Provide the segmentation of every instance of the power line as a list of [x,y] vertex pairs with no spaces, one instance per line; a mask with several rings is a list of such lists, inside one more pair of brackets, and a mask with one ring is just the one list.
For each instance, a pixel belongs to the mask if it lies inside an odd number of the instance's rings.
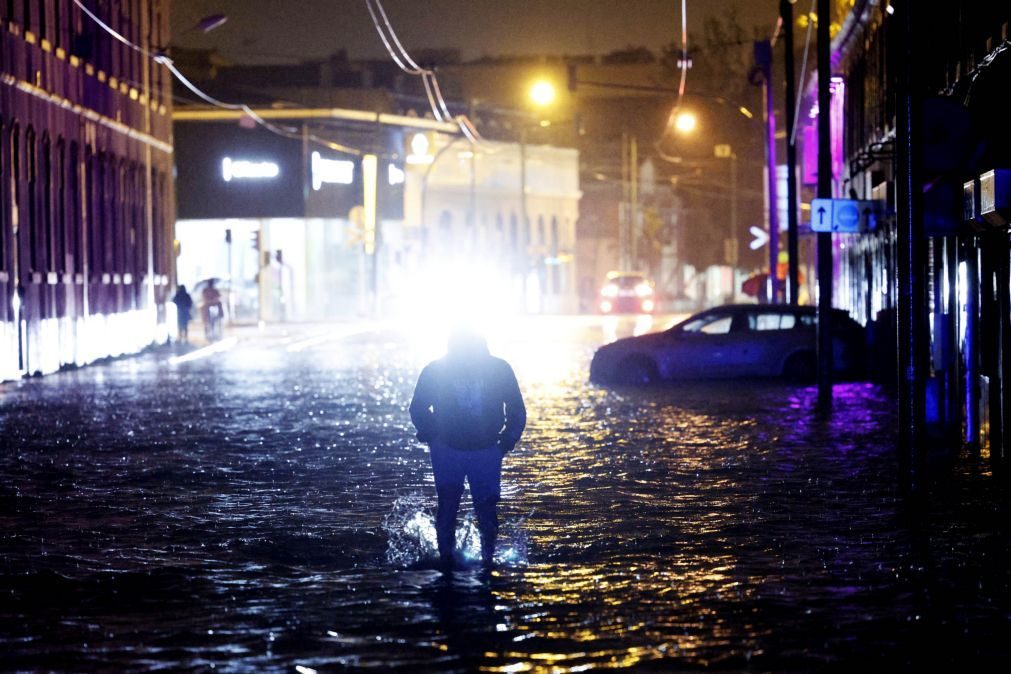
[[385,48],[396,65],[405,73],[421,77],[427,98],[433,114],[438,121],[455,121],[461,132],[473,143],[479,142],[481,138],[475,126],[465,115],[454,117],[449,110],[438,83],[434,70],[421,67],[410,55],[399,39],[382,5],[381,0],[364,0],[374,26]]
[[[240,110],[264,129],[281,136],[301,140],[303,137],[296,128],[283,126],[268,122],[247,105],[242,103],[227,103],[207,94],[184,76],[166,54],[159,52],[153,52],[134,43],[111,27],[79,0],[73,0],[77,7],[103,30],[118,41],[164,67],[185,87],[200,99],[212,106],[228,110]],[[339,152],[355,155],[362,155],[361,150],[347,146],[310,134],[305,137],[310,141]]]

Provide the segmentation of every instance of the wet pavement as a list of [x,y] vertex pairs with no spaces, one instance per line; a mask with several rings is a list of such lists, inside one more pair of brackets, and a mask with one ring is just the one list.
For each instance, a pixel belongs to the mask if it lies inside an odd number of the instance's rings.
[[[465,571],[448,580],[434,570],[433,491],[426,450],[415,441],[406,409],[420,366],[439,352],[439,337],[376,323],[238,332],[215,353],[164,349],[75,371],[0,386],[0,669],[15,671],[223,671],[252,672],[417,671],[561,672],[622,668],[650,671],[713,669],[790,670],[998,666],[1011,655],[1011,563],[1007,512],[988,474],[969,456],[940,469],[925,511],[909,512],[895,492],[894,405],[886,392],[870,384],[837,385],[835,411],[825,418],[814,414],[815,389],[770,382],[677,385],[640,390],[608,390],[587,383],[588,358],[608,332],[591,319],[531,319],[491,339],[492,351],[513,362],[530,411],[527,433],[505,466],[501,556],[495,572]],[[470,522],[461,522],[460,545],[473,555],[476,544]]]

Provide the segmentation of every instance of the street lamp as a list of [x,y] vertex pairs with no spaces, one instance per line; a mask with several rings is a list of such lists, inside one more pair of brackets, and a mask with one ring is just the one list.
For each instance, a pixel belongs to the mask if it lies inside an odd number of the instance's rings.
[[556,93],[554,85],[550,81],[544,80],[537,80],[531,87],[529,93],[530,100],[539,108],[544,108],[553,104],[556,98]]
[[673,126],[679,133],[686,134],[694,132],[697,127],[697,117],[692,111],[679,111],[674,115],[673,122]]

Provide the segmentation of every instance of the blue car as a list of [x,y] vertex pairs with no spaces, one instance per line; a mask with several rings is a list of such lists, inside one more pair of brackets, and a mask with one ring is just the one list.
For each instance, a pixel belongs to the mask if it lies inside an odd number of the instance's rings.
[[[599,348],[593,357],[590,368],[590,381],[602,384],[643,384],[673,380],[741,378],[748,377],[784,377],[797,381],[812,381],[816,374],[817,314],[813,306],[739,304],[716,307],[694,315],[665,331],[621,339]],[[860,373],[864,349],[864,329],[843,311],[833,309],[833,354],[834,370],[838,375],[853,376]]]

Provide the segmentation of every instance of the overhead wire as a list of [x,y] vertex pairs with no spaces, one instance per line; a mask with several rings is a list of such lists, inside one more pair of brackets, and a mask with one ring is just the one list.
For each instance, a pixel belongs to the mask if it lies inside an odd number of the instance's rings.
[[682,0],[681,5],[682,48],[681,51],[681,77],[678,92],[678,101],[677,106],[680,107],[685,91],[688,66],[688,44],[687,21],[687,8],[686,6],[687,0]]
[[[669,119],[673,119],[681,108],[685,94],[688,65],[688,42],[687,19],[687,0],[681,0],[681,48],[678,62],[681,72],[677,101]],[[680,157],[669,155],[662,147],[663,140],[667,137],[670,124],[668,123],[660,136],[654,144],[654,150],[660,158],[669,163],[680,163]]]
[[[134,43],[110,26],[80,0],[73,0],[74,4],[87,16],[108,34],[129,48],[141,54],[167,69],[172,76],[196,96],[211,106],[227,110],[240,111],[269,132],[288,138],[303,139],[297,128],[275,124],[267,121],[245,103],[229,103],[218,99],[206,93],[184,76],[167,54],[154,52]],[[305,138],[310,141],[336,151],[353,155],[361,155],[363,151],[308,133]]]
[[[802,83],[805,81],[809,53],[812,37],[812,30],[814,22],[809,19],[814,14],[816,0],[811,0],[811,8],[808,17],[808,23],[799,81]],[[797,129],[799,126],[800,112],[802,97],[798,95],[795,105],[793,121],[793,125],[790,131],[790,145],[795,144]]]
[[437,121],[454,121],[462,133],[474,144],[482,139],[474,124],[464,115],[453,116],[443,96],[434,70],[420,66],[412,57],[400,41],[380,0],[365,0],[366,7],[381,41],[395,64],[405,73],[420,77],[432,112]]

